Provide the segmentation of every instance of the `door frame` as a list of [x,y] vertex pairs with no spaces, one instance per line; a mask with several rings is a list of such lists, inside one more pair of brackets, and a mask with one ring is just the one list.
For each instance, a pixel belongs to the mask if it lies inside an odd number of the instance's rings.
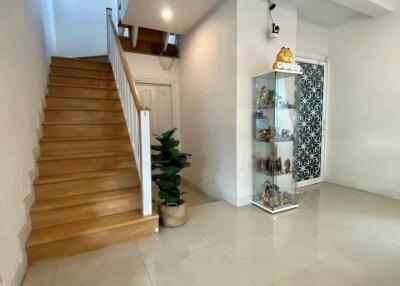
[[329,98],[329,58],[324,56],[315,55],[303,53],[297,53],[296,61],[307,63],[320,65],[324,66],[324,83],[323,100],[322,123],[322,130],[321,163],[321,174],[320,178],[312,179],[304,181],[297,183],[299,187],[303,187],[311,185],[320,183],[325,181],[326,159],[326,151],[327,143],[326,145],[328,131],[327,128],[328,102],[329,104],[328,96]]
[[179,98],[179,92],[178,85],[175,80],[164,79],[144,78],[139,78],[135,79],[135,84],[144,84],[163,85],[167,85],[171,87],[172,105],[172,118],[173,124],[177,129],[175,136],[176,139],[179,140],[181,139],[180,132],[180,119]]

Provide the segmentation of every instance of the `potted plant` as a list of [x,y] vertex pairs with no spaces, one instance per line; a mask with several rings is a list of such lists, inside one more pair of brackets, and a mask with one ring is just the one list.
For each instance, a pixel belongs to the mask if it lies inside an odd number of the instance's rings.
[[161,135],[154,135],[156,140],[161,143],[158,145],[152,145],[151,148],[154,151],[152,157],[152,166],[153,174],[152,178],[159,189],[159,197],[162,202],[160,208],[160,214],[164,227],[177,227],[186,223],[187,219],[187,204],[182,198],[182,193],[179,188],[181,182],[181,178],[180,174],[183,169],[190,166],[190,163],[187,161],[190,154],[183,153],[177,148],[180,142],[172,137],[176,130],[176,128],[166,132]]

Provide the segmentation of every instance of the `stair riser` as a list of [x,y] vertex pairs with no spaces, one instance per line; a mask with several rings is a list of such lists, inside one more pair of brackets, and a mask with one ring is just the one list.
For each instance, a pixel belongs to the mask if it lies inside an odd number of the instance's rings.
[[59,142],[55,141],[47,142],[41,142],[41,154],[45,155],[66,154],[92,152],[123,151],[131,151],[131,145],[129,139],[117,139],[115,140],[95,140],[73,141],[63,141]]
[[53,86],[49,86],[48,93],[49,96],[60,96],[74,98],[98,98],[102,99],[119,98],[118,96],[118,92],[116,90],[104,89],[79,88],[75,87]]
[[31,218],[32,228],[34,229],[52,226],[67,223],[98,217],[120,213],[140,209],[141,207],[141,196],[137,194],[135,197],[132,192],[132,196],[100,202],[78,206],[70,207],[39,212],[31,213]]
[[72,173],[89,172],[112,169],[134,167],[133,160],[131,156],[113,156],[113,157],[77,159],[69,160],[60,160],[54,161],[38,162],[38,166],[39,174],[44,176],[49,175],[68,174]]
[[87,61],[100,62],[105,63],[109,63],[108,56],[96,56],[92,57],[80,57],[79,59]]
[[56,66],[52,66],[51,69],[51,74],[64,75],[80,76],[93,77],[105,79],[114,79],[114,76],[112,72],[101,71],[91,70],[78,69],[66,67]]
[[45,110],[45,119],[47,122],[51,122],[55,123],[59,122],[82,123],[96,123],[100,122],[109,123],[124,123],[124,117],[122,112],[95,111],[69,111],[49,110]]
[[148,221],[142,222],[132,225],[99,232],[74,238],[40,245],[27,248],[28,262],[31,265],[39,261],[44,261],[69,256],[75,255],[80,253],[97,249],[132,240],[142,238],[155,233],[155,229],[158,228],[158,220],[150,220]]
[[69,137],[90,137],[113,136],[127,136],[128,132],[126,126],[123,124],[113,124],[111,125],[44,125],[43,132],[44,137],[51,137],[56,138],[63,137],[61,138]]
[[83,61],[68,59],[56,58],[52,58],[52,62],[50,62],[54,65],[60,65],[68,67],[85,68],[89,69],[104,70],[111,71],[111,65],[108,63],[103,63],[93,62]]
[[116,86],[114,81],[107,80],[101,79],[90,79],[86,78],[70,77],[66,77],[50,76],[49,79],[50,84],[62,84],[74,86],[81,86],[111,88],[115,88]]
[[90,179],[83,179],[81,180],[69,181],[49,184],[35,185],[35,197],[37,200],[41,200],[59,198],[76,195],[87,194],[117,189],[121,189],[133,187],[140,185],[140,181],[136,172],[137,171],[127,174],[126,173],[113,176]]
[[121,105],[119,100],[113,100],[91,99],[83,99],[65,98],[47,97],[47,108],[52,109],[63,109],[86,110],[104,110],[117,111],[121,111]]

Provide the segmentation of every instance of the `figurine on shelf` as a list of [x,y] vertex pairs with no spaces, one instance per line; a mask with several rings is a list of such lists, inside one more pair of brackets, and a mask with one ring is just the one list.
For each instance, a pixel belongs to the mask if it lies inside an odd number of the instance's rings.
[[266,129],[266,134],[265,141],[268,142],[273,142],[274,140],[274,135],[275,137],[274,133],[275,133],[273,128],[271,126]]
[[266,171],[270,173],[273,173],[274,171],[274,161],[272,160],[268,157],[266,160]]
[[286,174],[291,172],[291,162],[289,158],[284,162],[285,170],[285,172]]
[[292,199],[292,194],[291,196],[288,192],[284,192],[283,197],[283,204],[287,205],[288,204],[293,204],[294,202],[293,197]]
[[284,193],[281,192],[279,195],[279,197],[278,201],[280,206],[284,205]]
[[262,111],[258,111],[256,112],[255,113],[255,119],[260,119],[264,118],[263,112]]
[[260,101],[258,107],[259,108],[263,108],[267,106],[268,102],[268,92],[266,87],[264,85],[261,89],[260,96]]
[[283,100],[279,101],[277,105],[279,106],[277,107],[283,108],[287,108],[288,106],[289,105],[287,100],[285,101],[286,100]]
[[276,162],[275,165],[275,170],[277,174],[282,174],[283,171],[282,160],[280,156],[275,162]]
[[270,97],[269,92],[265,86],[264,85],[261,89],[259,103],[259,108],[263,108],[272,107],[272,102],[270,101]]
[[282,131],[281,136],[283,140],[289,140],[290,138],[290,130],[286,129],[282,129]]
[[265,206],[270,207],[275,207],[280,205],[279,200],[280,193],[279,188],[277,185],[273,185],[270,181],[266,181],[265,184],[265,188],[264,192],[262,196],[263,201]]
[[261,142],[265,142],[267,137],[267,129],[258,129],[256,132],[256,140]]
[[258,154],[256,155],[255,156],[256,166],[256,170],[257,172],[261,172],[261,162],[262,158],[260,158]]
[[278,62],[289,63],[289,64],[294,62],[294,56],[292,52],[289,48],[282,47],[280,51],[278,53],[276,57],[276,61]]
[[294,62],[294,56],[290,48],[282,47],[280,51],[278,53],[272,67],[275,70],[280,70],[298,73],[302,73],[302,69],[301,66]]

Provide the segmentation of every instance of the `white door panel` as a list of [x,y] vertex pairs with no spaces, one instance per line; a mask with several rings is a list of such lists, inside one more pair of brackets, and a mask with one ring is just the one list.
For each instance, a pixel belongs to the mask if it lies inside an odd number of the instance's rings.
[[[138,93],[144,105],[151,108],[151,134],[160,134],[173,128],[173,119],[172,96],[172,89],[170,85],[144,84],[138,83],[137,86]],[[152,137],[152,144],[155,143]]]

